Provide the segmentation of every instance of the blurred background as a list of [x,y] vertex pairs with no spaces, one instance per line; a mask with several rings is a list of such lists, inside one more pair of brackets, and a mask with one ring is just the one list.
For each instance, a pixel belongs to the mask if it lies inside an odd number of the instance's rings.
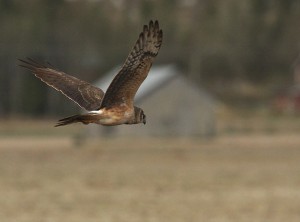
[[[0,178],[0,219],[7,221],[214,221],[300,221],[300,195],[300,140],[298,135],[300,131],[300,1],[292,0],[137,0],[26,0],[0,0]],[[105,89],[124,61],[142,29],[151,20],[158,20],[164,33],[163,44],[149,76],[142,86],[135,102],[144,109],[147,116],[147,125],[108,127],[75,125],[59,128],[53,128],[56,120],[83,111],[72,102],[37,79],[26,70],[18,66],[18,59],[32,58],[42,63],[48,62],[58,69]]]
[[[300,111],[299,90],[300,75],[299,48],[300,31],[298,27],[300,14],[300,2],[278,0],[262,1],[256,0],[246,1],[204,1],[187,0],[169,1],[128,1],[124,0],[98,1],[53,0],[45,1],[14,1],[0,0],[1,17],[0,88],[0,114],[3,119],[16,118],[37,119],[58,118],[78,112],[79,108],[63,96],[38,81],[26,71],[17,66],[17,59],[29,57],[41,62],[48,62],[59,69],[90,82],[98,82],[117,66],[121,66],[142,28],[151,19],[158,19],[164,32],[163,46],[154,65],[172,65],[176,68],[165,72],[177,72],[189,82],[178,89],[171,87],[174,95],[183,93],[182,88],[187,88],[191,82],[211,100],[218,115],[215,123],[220,125],[225,115],[232,114],[237,118],[243,115],[260,115],[266,122],[264,128],[270,130],[278,130],[272,124],[274,118],[280,119],[281,115],[293,116]],[[241,129],[230,120],[227,127],[222,125],[221,131],[252,130],[252,124],[246,129]],[[200,96],[198,100],[199,106],[202,100]],[[167,95],[163,100],[168,100]],[[186,106],[192,103],[187,102]]]

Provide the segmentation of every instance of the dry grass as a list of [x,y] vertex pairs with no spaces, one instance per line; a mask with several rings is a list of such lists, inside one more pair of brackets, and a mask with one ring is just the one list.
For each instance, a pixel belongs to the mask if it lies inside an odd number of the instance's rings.
[[0,221],[17,222],[63,221],[74,222],[80,221],[123,222],[151,221],[194,222],[204,221],[208,222],[247,221],[265,222],[300,221],[300,137],[296,135],[254,136],[223,137],[209,141],[182,139],[139,139],[134,141],[127,139],[113,139],[105,141],[94,141],[81,148],[73,148],[72,140],[67,137],[5,137],[0,139]]

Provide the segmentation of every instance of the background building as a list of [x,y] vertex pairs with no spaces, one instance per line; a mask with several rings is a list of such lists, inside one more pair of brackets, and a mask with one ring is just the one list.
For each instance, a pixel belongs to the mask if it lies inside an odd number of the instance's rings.
[[[147,125],[140,124],[129,126],[126,125],[107,127],[90,124],[87,128],[88,133],[85,135],[102,136],[138,135],[143,136],[193,136],[210,137],[215,135],[215,101],[210,94],[201,89],[190,81],[177,69],[175,65],[169,64],[152,67],[148,76],[139,89],[135,99],[137,105],[143,109],[147,117]],[[116,74],[119,68],[115,68],[94,84],[105,91]]]

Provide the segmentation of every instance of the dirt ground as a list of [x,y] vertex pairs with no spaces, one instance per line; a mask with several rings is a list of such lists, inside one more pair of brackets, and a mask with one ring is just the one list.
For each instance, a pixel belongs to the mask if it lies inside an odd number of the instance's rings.
[[92,141],[80,147],[74,148],[72,138],[64,136],[53,137],[20,137],[16,136],[0,138],[0,221],[11,222],[42,222],[46,221],[65,222],[100,222],[161,222],[197,222],[201,221],[212,222],[235,222],[248,221],[265,222],[300,221],[300,137],[296,135],[253,135],[251,136],[226,136],[206,141],[194,139],[112,139],[104,141]]

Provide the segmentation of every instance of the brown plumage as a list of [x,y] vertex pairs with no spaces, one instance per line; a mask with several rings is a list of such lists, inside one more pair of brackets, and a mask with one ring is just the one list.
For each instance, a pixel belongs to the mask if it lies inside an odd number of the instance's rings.
[[102,99],[104,96],[104,92],[100,89],[94,86],[89,83],[82,80],[78,79],[63,72],[57,70],[49,66],[39,64],[31,59],[28,59],[27,61],[19,59],[23,64],[19,65],[30,70],[34,75],[40,79],[48,85],[59,91],[72,100],[80,106],[88,111],[99,109],[101,104]]
[[134,97],[138,89],[147,76],[153,61],[157,54],[161,46],[163,34],[159,26],[158,21],[150,21],[149,26],[145,25],[142,32],[139,37],[121,69],[115,77],[105,93],[100,89],[86,82],[69,75],[63,72],[57,70],[51,66],[41,65],[31,59],[25,60],[19,60],[23,63],[20,66],[27,68],[37,77],[50,86],[59,91],[83,108],[91,112],[81,115],[76,115],[59,120],[56,126],[61,126],[77,122],[81,122],[85,124],[94,123],[104,125],[112,125],[146,123],[146,117],[142,109],[134,106]]

